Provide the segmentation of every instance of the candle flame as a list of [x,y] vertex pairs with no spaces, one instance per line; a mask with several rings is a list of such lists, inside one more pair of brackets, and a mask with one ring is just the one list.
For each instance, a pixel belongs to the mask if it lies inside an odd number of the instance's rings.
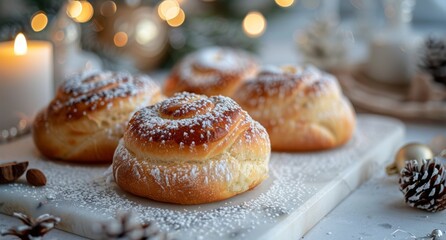
[[17,55],[25,55],[27,52],[27,44],[25,36],[24,37],[23,33],[19,33],[16,37],[14,43],[14,53]]

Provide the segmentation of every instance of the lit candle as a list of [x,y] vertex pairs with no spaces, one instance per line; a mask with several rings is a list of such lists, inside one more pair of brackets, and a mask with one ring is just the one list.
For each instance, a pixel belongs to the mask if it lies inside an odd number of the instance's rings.
[[52,90],[53,86],[52,82],[53,74],[52,46],[49,42],[43,41],[26,41],[24,34],[19,33],[14,41],[4,42],[0,43],[0,131],[7,130],[17,126],[21,120],[32,120],[36,113],[48,103],[52,97]]

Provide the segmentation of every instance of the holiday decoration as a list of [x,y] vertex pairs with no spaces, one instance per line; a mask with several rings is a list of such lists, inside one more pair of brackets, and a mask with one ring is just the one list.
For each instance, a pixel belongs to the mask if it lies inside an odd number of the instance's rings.
[[432,232],[431,233],[424,236],[417,237],[417,236],[412,233],[409,232],[398,228],[392,234],[393,238],[397,238],[397,233],[402,233],[408,236],[408,238],[404,238],[404,239],[425,240],[444,240],[446,239],[444,234],[441,230],[437,229],[432,230]]
[[425,41],[424,47],[423,56],[419,65],[421,69],[431,74],[434,81],[446,85],[446,41],[442,39],[430,37]]
[[343,30],[336,26],[336,24],[329,20],[322,19],[316,21],[305,30],[297,36],[297,46],[299,51],[303,56],[303,60],[305,63],[312,64],[322,69],[331,70],[337,68],[341,68],[346,65],[347,49],[353,42],[353,38],[349,37],[349,32]]
[[[227,46],[255,50],[258,40],[263,34],[267,28],[269,18],[282,9],[293,6],[294,0],[262,0],[251,2],[229,0],[225,1],[191,1],[171,0],[153,1],[75,0],[66,1],[50,0],[36,0],[32,1],[14,0],[21,14],[7,15],[12,21],[5,21],[1,16],[10,13],[7,9],[8,4],[0,5],[0,40],[6,40],[16,35],[19,30],[31,34],[32,38],[46,39],[48,35],[54,44],[55,60],[55,82],[56,86],[70,73],[87,68],[104,68],[116,70],[123,70],[131,72],[153,70],[173,63],[185,55],[202,47],[211,46]],[[330,3],[334,1],[324,1]]]
[[158,67],[162,62],[166,56],[168,48],[168,30],[166,24],[158,17],[156,8],[142,5],[137,7],[133,7],[126,4],[117,4],[115,12],[113,9],[105,10],[104,3],[98,2],[97,8],[101,7],[102,11],[95,14],[95,20],[92,24],[92,28],[85,29],[85,33],[83,36],[83,42],[86,48],[92,50],[102,57],[106,59],[106,64],[110,65],[114,68],[118,68],[124,66],[132,71],[137,70],[149,70]]
[[432,239],[433,240],[440,240],[445,239],[444,237],[444,233],[440,230],[438,229],[434,229],[428,237],[431,237]]
[[51,230],[62,220],[57,217],[48,214],[44,214],[40,216],[35,219],[31,218],[24,214],[20,213],[14,213],[13,216],[19,218],[25,225],[14,227],[1,232],[1,236],[13,235],[11,236],[16,236],[22,240],[40,239],[42,237]]
[[115,239],[142,240],[165,240],[170,239],[167,234],[160,232],[153,222],[149,222],[141,223],[137,220],[131,212],[120,212],[117,214],[117,218],[109,222],[103,223],[98,230],[103,240],[104,239],[112,240]]
[[443,211],[446,207],[446,187],[445,183],[446,179],[446,174],[444,166],[435,159],[429,160],[421,160],[423,161],[412,160],[406,163],[405,167],[403,168],[399,179],[400,189],[404,194],[406,203],[410,206],[432,212]]
[[11,141],[17,138],[25,135],[28,134],[31,130],[30,125],[31,127],[31,121],[28,119],[24,118],[19,121],[19,122],[16,127],[12,127],[9,129],[5,129],[1,130],[0,135],[0,143],[4,143],[6,142]]
[[394,162],[386,167],[386,173],[389,175],[397,174],[403,169],[406,164],[406,161],[411,160],[417,160],[421,161],[423,159],[430,159],[434,157],[432,150],[426,145],[419,143],[408,143],[399,149],[395,155]]
[[28,166],[28,161],[24,161],[26,162],[18,162],[20,163],[15,162],[11,162],[0,164],[0,184],[13,182],[17,180],[26,170]]

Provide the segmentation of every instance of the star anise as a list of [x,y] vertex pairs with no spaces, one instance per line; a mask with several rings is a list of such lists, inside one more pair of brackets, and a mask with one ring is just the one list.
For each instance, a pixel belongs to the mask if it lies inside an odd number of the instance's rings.
[[13,216],[19,218],[24,224],[24,225],[12,227],[8,229],[2,231],[1,234],[3,236],[9,235],[16,236],[22,240],[29,240],[41,238],[43,236],[55,227],[61,220],[60,218],[48,214],[44,214],[34,219],[24,214],[20,213],[14,213]]
[[113,240],[121,239],[136,240],[150,240],[154,239],[161,240],[165,240],[170,239],[166,233],[161,232],[153,222],[147,222],[141,223],[137,221],[137,220],[131,212],[120,212],[117,214],[117,218],[111,221],[101,224],[99,231],[101,235],[102,239]]

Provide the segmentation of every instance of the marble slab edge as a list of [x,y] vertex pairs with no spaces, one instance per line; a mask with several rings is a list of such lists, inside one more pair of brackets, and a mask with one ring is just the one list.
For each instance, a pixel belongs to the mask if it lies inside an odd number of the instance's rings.
[[291,214],[286,218],[282,220],[282,223],[271,229],[263,236],[258,240],[279,239],[299,239],[322,219],[326,215],[332,210],[351,193],[363,183],[372,177],[378,171],[384,171],[384,163],[388,162],[395,153],[398,147],[402,144],[405,133],[404,123],[396,119],[392,118],[366,114],[360,115],[369,118],[379,118],[391,122],[395,125],[394,131],[386,138],[367,152],[367,156],[362,157],[363,161],[359,161],[344,171],[339,173],[331,182],[324,187],[310,199],[297,211]]
[[[370,178],[374,171],[381,170],[377,167],[387,161],[398,145],[401,144],[404,134],[404,126],[400,121],[379,116],[361,114],[362,117],[383,119],[395,126],[382,141],[367,152],[367,156],[360,157],[362,160],[357,162],[343,171],[339,172],[333,180],[332,180],[293,213],[282,219],[280,224],[276,224],[259,239],[296,239],[300,237],[309,230],[363,182]],[[0,211],[7,214],[18,211],[35,216],[41,214],[49,212],[65,219],[81,219],[87,216],[93,217],[84,209],[79,209],[75,212],[69,211],[70,207],[63,204],[56,206],[49,204],[42,207],[36,206],[36,200],[28,199],[22,199],[23,202],[19,205],[0,206]],[[91,222],[100,222],[102,218],[99,216],[93,216],[98,219],[90,219],[87,221],[80,221],[75,224],[62,224],[56,227],[69,232],[80,234],[93,239],[96,235],[91,230]],[[11,194],[1,196],[0,199],[5,202],[14,203],[15,198],[20,195]],[[37,203],[44,202],[47,200],[43,197],[37,201]]]

